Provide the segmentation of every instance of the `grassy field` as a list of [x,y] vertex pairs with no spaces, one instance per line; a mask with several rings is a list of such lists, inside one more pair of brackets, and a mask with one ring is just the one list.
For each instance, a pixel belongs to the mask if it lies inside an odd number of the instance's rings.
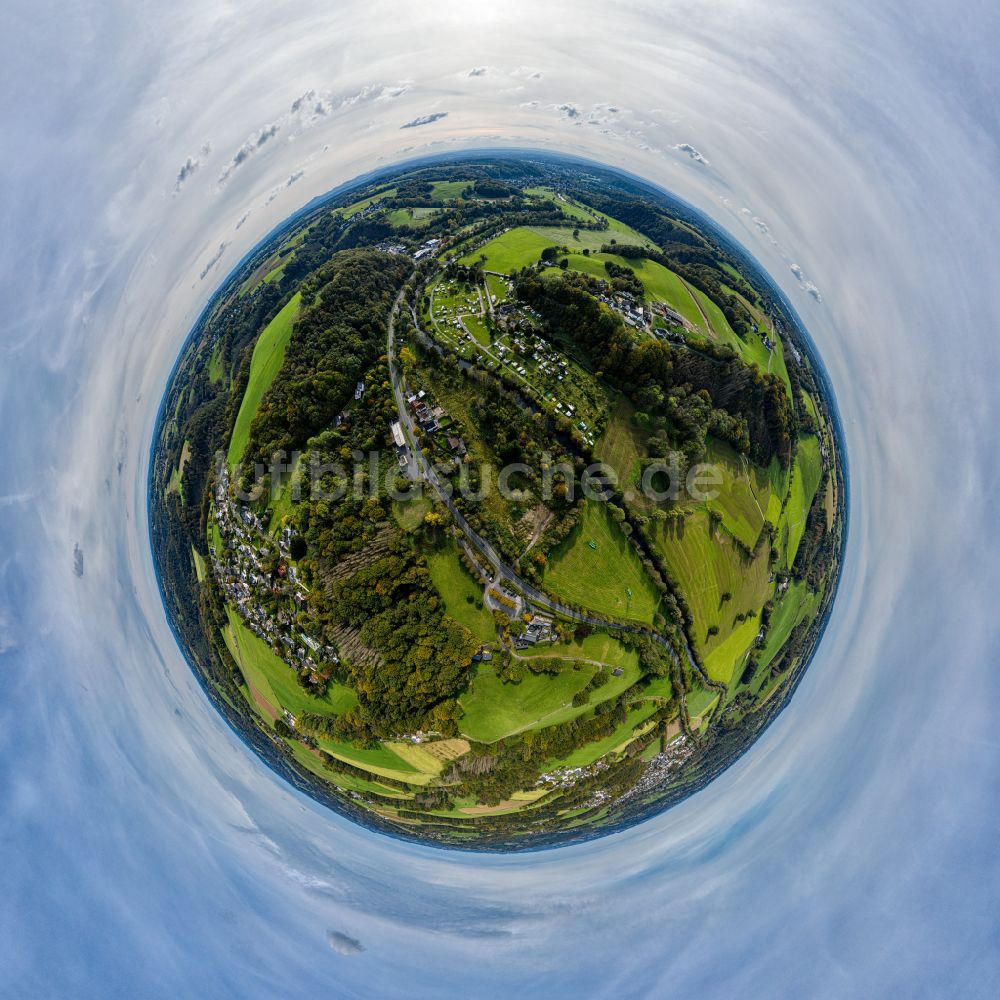
[[712,440],[707,451],[706,461],[716,466],[722,473],[723,481],[718,498],[706,502],[708,509],[716,511],[722,516],[724,527],[752,550],[759,535],[768,511],[772,491],[770,477],[766,471],[745,461],[732,447],[722,441]]
[[811,395],[803,390],[800,390],[806,408],[809,413],[818,426],[820,420],[816,405]]
[[296,293],[263,331],[258,339],[253,352],[248,384],[237,417],[228,451],[228,462],[231,467],[240,462],[249,439],[250,426],[262,398],[280,369],[300,303],[300,294]]
[[283,275],[286,266],[294,256],[294,252],[281,262],[281,264],[269,271],[263,279],[264,283],[271,283],[280,280]]
[[478,250],[463,257],[460,263],[471,264],[476,262],[481,254],[486,256],[485,269],[511,275],[522,267],[538,262],[542,249],[551,245],[553,241],[526,227],[517,227],[491,241]]
[[428,753],[422,746],[406,741],[395,741],[387,744],[387,748],[398,757],[418,771],[432,775],[437,775],[442,771],[445,763],[444,759]]
[[657,698],[670,699],[673,695],[673,686],[669,677],[656,677],[643,689],[642,694],[643,700]]
[[295,715],[305,711],[327,714],[341,714],[358,703],[354,690],[332,682],[322,700],[313,696],[298,685],[293,669],[277,656],[270,647],[247,628],[238,614],[232,608],[227,608],[229,627],[224,631],[227,645],[246,678],[274,708],[286,709]]
[[[687,286],[678,275],[656,262],[642,259],[628,259],[610,253],[592,252],[585,256],[581,251],[588,242],[584,237],[592,234],[581,232],[580,240],[573,239],[571,230],[570,237],[563,245],[569,246],[572,252],[567,255],[568,268],[606,280],[608,276],[605,264],[610,261],[620,266],[626,266],[633,270],[644,286],[646,300],[665,302],[697,327],[705,330],[705,322]],[[537,229],[536,232],[548,232],[566,234],[563,230]],[[596,242],[598,247],[612,237],[605,237]],[[549,273],[557,273],[554,268]]]
[[293,497],[297,484],[300,489],[302,484],[296,481],[302,477],[298,458],[296,458],[291,470],[287,475],[269,504],[270,515],[268,530],[272,535],[281,528],[283,518],[291,513],[294,505]]
[[391,799],[408,800],[414,797],[414,792],[404,792],[379,783],[373,780],[369,780],[353,775],[335,772],[325,767],[320,758],[297,741],[286,739],[285,741],[300,764],[313,773],[345,790],[373,794]]
[[[520,731],[542,728],[568,721],[585,713],[595,705],[615,698],[638,681],[641,675],[638,653],[624,647],[609,636],[595,633],[579,643],[575,641],[529,651],[530,658],[562,658],[559,674],[535,674],[526,669],[523,680],[515,684],[501,682],[489,668],[482,669],[460,701],[465,714],[459,725],[465,735],[480,742],[491,742]],[[599,668],[596,664],[585,664],[577,671],[571,665],[574,659],[594,660],[606,664],[609,671],[619,666],[623,672],[618,678],[610,674],[605,684],[593,690],[589,702],[580,706],[572,706],[573,695],[584,687]]]
[[560,760],[550,760],[544,765],[543,770],[547,771],[557,767],[581,767],[589,765],[616,748],[630,741],[634,730],[642,727],[649,717],[657,711],[657,705],[652,702],[643,702],[630,710],[624,723],[609,736],[601,740],[586,744],[574,751],[568,756]]
[[628,399],[623,397],[613,411],[604,434],[597,443],[595,451],[597,458],[613,468],[621,485],[631,485],[638,482],[641,468],[641,460],[645,452],[642,442],[642,433],[633,425],[632,418],[634,407]]
[[618,242],[639,245],[648,245],[650,241],[640,233],[628,226],[601,213],[595,212],[597,216],[607,219],[610,228],[603,230],[593,230],[581,229],[575,237],[573,224],[560,227],[532,227],[532,231],[547,239],[549,243],[567,247],[572,251],[578,251],[587,248],[592,252],[600,250],[602,246],[614,239]]
[[[751,332],[748,336],[743,348],[744,357],[748,360],[754,361],[764,370],[779,375],[791,394],[790,382],[784,358],[784,352],[780,337],[775,334],[772,323],[755,302],[752,302],[739,292],[727,285],[722,285],[725,291],[737,297],[747,307],[758,327],[758,334]],[[769,353],[761,340],[763,336],[769,336],[775,345],[774,351]]]
[[[574,270],[606,280],[608,276],[605,266],[605,261],[617,259],[609,255],[598,253],[587,255],[580,253],[571,253],[566,256],[568,268]],[[558,268],[550,268],[543,272],[545,276],[557,277],[560,272]]]
[[832,530],[835,521],[837,510],[836,479],[832,476],[828,480],[827,487],[823,499],[824,509],[826,513],[826,521],[827,531]]
[[467,329],[483,347],[489,347],[491,342],[491,338],[482,319],[478,316],[469,314],[471,315],[464,316],[462,321]]
[[[704,656],[726,640],[736,626],[735,617],[738,613],[759,612],[771,592],[767,547],[763,546],[755,559],[749,563],[725,532],[712,532],[707,511],[697,510],[687,516],[680,529],[654,523],[651,535],[687,601],[697,626],[695,641],[696,649]],[[719,629],[718,635],[710,636],[706,633],[713,626]],[[723,593],[731,594],[730,601],[722,602]]]
[[631,620],[651,624],[659,602],[659,594],[647,575],[638,555],[611,516],[605,503],[586,500],[580,522],[567,539],[552,553],[544,578],[545,587],[566,600],[612,618]]
[[819,450],[819,440],[814,434],[799,438],[794,472],[786,506],[779,524],[779,548],[785,555],[784,564],[787,568],[792,566],[805,528],[806,519],[822,475],[822,462]]
[[542,186],[538,186],[525,189],[524,194],[554,201],[564,214],[575,221],[592,222],[594,217],[577,205],[570,201],[560,197],[553,189]]
[[777,604],[771,618],[766,641],[759,657],[759,661],[762,667],[768,666],[780,650],[795,627],[815,610],[818,600],[818,596],[809,592],[804,582],[793,581]]
[[388,190],[356,202],[340,210],[345,218],[349,218],[368,207],[373,202],[379,199],[393,197],[396,193],[397,188],[392,188]]
[[709,712],[717,700],[719,696],[717,692],[707,689],[702,688],[695,691],[688,695],[686,700],[689,715],[692,719],[703,716]]
[[731,680],[735,668],[738,663],[741,667],[745,655],[753,643],[759,631],[759,616],[751,616],[730,632],[729,636],[704,657],[704,664],[706,671],[711,679],[728,684]]
[[196,577],[199,583],[205,579],[206,573],[206,566],[204,558],[198,553],[196,549],[192,546],[191,550],[196,572]]
[[704,327],[704,321],[686,285],[678,275],[656,262],[647,260],[627,260],[623,262],[633,270],[642,282],[646,292],[647,301],[661,301],[673,308],[694,325]]
[[457,544],[449,539],[448,544],[427,556],[428,569],[431,579],[444,601],[447,613],[483,642],[487,643],[496,640],[496,626],[491,612],[481,606],[483,597],[483,588],[461,562]]
[[491,274],[486,276],[486,280],[490,295],[495,305],[506,301],[509,297],[508,286],[506,280],[496,275]]
[[183,497],[183,489],[182,480],[184,469],[190,457],[190,443],[185,438],[179,460],[178,467],[172,471],[166,491],[167,493],[176,492]]
[[388,746],[384,745],[372,748],[361,748],[320,737],[317,742],[321,748],[336,758],[365,770],[375,776],[387,777],[417,785],[425,785],[438,771],[424,771],[405,759]]
[[427,497],[422,496],[406,501],[393,501],[392,510],[395,520],[404,531],[409,532],[416,530],[422,523],[425,515],[431,510],[431,502]]
[[431,200],[452,201],[459,199],[463,191],[470,186],[471,182],[466,180],[457,180],[453,181],[438,181],[432,183]]
[[223,373],[222,361],[220,348],[221,344],[217,343],[213,349],[208,368],[208,376],[209,380],[212,384],[216,384],[221,380]]
[[404,226],[419,227],[426,226],[430,219],[430,215],[418,215],[419,209],[407,208],[400,208],[392,211],[387,217],[387,222],[392,226],[397,228]]
[[[458,728],[464,735],[478,742],[490,743],[514,733],[569,721],[587,711],[590,705],[576,706],[571,705],[573,696],[588,683],[596,668],[587,666],[578,671],[566,668],[557,675],[525,673],[524,679],[516,684],[501,682],[491,669],[485,668],[475,677],[469,689],[459,700],[464,712]],[[609,684],[595,692],[595,697],[601,697]]]

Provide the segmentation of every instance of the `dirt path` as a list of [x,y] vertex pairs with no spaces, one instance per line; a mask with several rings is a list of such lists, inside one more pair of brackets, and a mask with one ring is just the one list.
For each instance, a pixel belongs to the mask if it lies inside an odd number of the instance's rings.
[[766,513],[762,509],[755,490],[752,477],[750,473],[747,461],[744,455],[740,456],[743,466],[743,470],[746,477],[750,491],[763,522],[767,521]]
[[536,527],[526,547],[519,560],[520,563],[537,542],[554,516],[553,511],[548,511],[541,521]]
[[247,679],[248,687],[255,700],[262,709],[274,720],[281,716],[281,712],[265,698],[257,688]]
[[719,338],[693,289],[685,279],[681,278],[680,279],[704,321],[706,332],[710,334],[714,339],[718,340]]

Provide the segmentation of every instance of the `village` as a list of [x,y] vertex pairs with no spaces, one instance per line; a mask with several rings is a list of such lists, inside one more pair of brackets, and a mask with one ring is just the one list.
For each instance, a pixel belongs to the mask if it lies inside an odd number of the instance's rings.
[[[295,672],[309,671],[312,682],[320,682],[320,671],[340,662],[336,649],[309,635],[297,622],[297,611],[305,607],[307,590],[290,555],[294,532],[286,526],[275,540],[270,537],[260,517],[250,506],[240,503],[232,496],[228,469],[223,464],[217,475],[212,516],[218,532],[217,541],[210,549],[215,576],[231,605],[254,634],[272,647]],[[265,607],[264,594],[271,598],[270,604],[286,602],[287,606],[273,611]],[[293,726],[295,720],[286,714],[286,720]]]

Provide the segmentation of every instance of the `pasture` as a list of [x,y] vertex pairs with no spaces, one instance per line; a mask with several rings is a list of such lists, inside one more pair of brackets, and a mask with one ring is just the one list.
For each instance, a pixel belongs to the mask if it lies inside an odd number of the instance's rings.
[[[458,724],[463,735],[477,742],[492,743],[506,736],[530,729],[535,729],[568,721],[586,712],[591,705],[572,706],[572,697],[588,683],[596,668],[588,665],[578,671],[568,668],[555,675],[532,673],[526,669],[524,679],[517,683],[503,683],[490,668],[483,668],[473,680],[468,691],[458,699],[464,713]],[[606,688],[598,688],[594,696],[600,698]]]
[[755,615],[750,617],[731,631],[729,635],[704,657],[704,667],[709,676],[713,680],[729,684],[738,663],[742,669],[743,658],[752,645],[759,631],[759,617]]
[[558,767],[583,767],[593,763],[613,750],[622,749],[637,735],[636,730],[641,730],[646,722],[657,710],[656,702],[640,702],[629,711],[625,722],[616,728],[614,732],[604,739],[585,744],[574,751],[565,758],[547,761],[543,768],[544,772]]
[[396,229],[405,226],[419,228],[427,225],[431,216],[436,210],[429,210],[431,214],[423,214],[419,208],[398,208],[388,214],[386,221]]
[[367,208],[374,202],[383,198],[390,198],[396,195],[397,188],[391,188],[386,191],[380,192],[367,198],[358,201],[339,210],[345,219],[348,219]]
[[768,666],[788,639],[793,629],[802,621],[811,616],[819,602],[819,595],[810,592],[804,582],[793,581],[777,603],[771,618],[766,640],[758,659],[762,667]]
[[704,320],[685,282],[674,272],[654,261],[646,260],[623,260],[624,264],[632,269],[643,284],[646,294],[647,301],[659,301],[667,304],[695,326],[704,327]]
[[779,524],[779,546],[785,555],[784,566],[793,567],[800,541],[805,530],[806,520],[822,475],[822,462],[819,449],[819,440],[814,434],[799,438],[793,475],[786,506]]
[[344,790],[373,794],[387,799],[408,800],[414,797],[414,792],[404,792],[379,783],[374,780],[365,779],[355,775],[332,771],[325,766],[317,753],[313,752],[294,739],[285,739],[284,741],[300,764],[312,773]]
[[524,189],[525,194],[544,200],[550,200],[554,202],[566,217],[574,221],[589,223],[593,221],[593,216],[575,203],[556,193],[553,189],[542,186],[538,186]]
[[708,689],[700,688],[687,695],[686,702],[689,716],[692,720],[703,717],[711,711],[719,697],[718,692]]
[[428,571],[435,587],[441,595],[447,614],[469,630],[476,638],[485,643],[495,641],[497,636],[496,626],[491,612],[482,606],[483,588],[461,562],[457,544],[450,539],[445,545],[427,556]]
[[594,215],[607,221],[609,225],[606,230],[595,230],[580,228],[574,236],[575,228],[572,224],[559,227],[532,227],[532,231],[548,240],[550,244],[568,247],[572,251],[579,251],[587,247],[591,252],[600,251],[602,246],[608,243],[613,239],[620,243],[628,243],[638,245],[650,245],[648,238],[621,222],[603,214],[595,211]]
[[437,181],[432,183],[431,200],[445,202],[459,200],[461,199],[462,192],[470,186],[471,181],[463,180],[454,180],[452,181]]
[[372,775],[386,777],[416,785],[426,784],[436,773],[422,771],[406,760],[387,745],[381,745],[371,748],[360,748],[348,743],[342,743],[321,737],[316,741],[319,747],[338,759],[367,771]]
[[579,523],[567,538],[550,555],[544,578],[545,587],[563,599],[613,619],[628,620],[651,624],[661,597],[646,572],[638,555],[610,514],[607,503],[587,500]]
[[223,368],[221,354],[221,342],[217,342],[213,348],[209,363],[207,374],[210,382],[214,384],[218,383],[221,379],[223,374]]
[[597,443],[595,453],[599,460],[613,468],[620,485],[634,485],[639,481],[641,469],[641,461],[645,453],[642,433],[632,422],[634,407],[626,397],[622,397],[612,413],[605,431]]
[[[529,659],[555,657],[590,660],[605,664],[611,668],[622,668],[625,672],[623,678],[628,681],[621,690],[629,686],[639,679],[639,657],[637,651],[604,632],[595,632],[580,640],[574,639],[558,643],[535,646],[523,651],[520,655]],[[613,684],[623,679],[612,678],[611,682],[598,690],[601,695]]]
[[517,227],[492,240],[479,249],[468,254],[459,261],[463,264],[468,265],[474,264],[482,255],[486,257],[484,269],[507,274],[512,274],[524,267],[536,263],[539,259],[542,250],[551,245],[554,241],[527,227]]
[[729,444],[711,438],[705,459],[721,472],[723,481],[717,498],[706,502],[708,509],[718,512],[726,529],[749,548],[753,549],[767,515],[771,497],[771,482],[767,472],[743,458]]
[[[738,613],[759,612],[772,589],[769,579],[768,553],[765,545],[752,561],[747,561],[725,531],[713,532],[705,509],[697,509],[688,515],[679,526],[653,522],[651,536],[688,604],[697,626],[694,646],[703,657],[726,640],[738,624],[734,619]],[[707,631],[714,626],[720,631],[711,637]],[[725,593],[732,595],[728,601],[721,600]]]
[[231,468],[241,461],[249,439],[250,427],[261,400],[280,369],[300,305],[301,295],[297,292],[267,326],[256,342],[252,356],[249,379],[237,417],[229,446],[227,460]]

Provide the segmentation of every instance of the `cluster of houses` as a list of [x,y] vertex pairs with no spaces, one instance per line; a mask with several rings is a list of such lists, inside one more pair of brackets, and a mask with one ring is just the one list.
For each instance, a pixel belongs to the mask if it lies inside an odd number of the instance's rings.
[[375,244],[375,248],[383,252],[399,255],[404,255],[409,253],[408,248],[403,244],[392,241],[383,241]]
[[673,326],[682,327],[686,325],[683,316],[677,311],[663,302],[653,302],[651,306],[652,311],[660,316]]
[[598,760],[592,764],[580,767],[561,767],[549,772],[543,773],[535,782],[536,787],[545,786],[564,789],[572,787],[580,781],[593,777],[602,772],[608,770],[609,766],[604,760]]
[[[451,424],[451,420],[444,408],[439,405],[432,405],[428,398],[425,390],[421,390],[407,397],[407,402],[418,425],[428,434],[433,434],[443,429]],[[454,435],[448,435],[445,439],[449,450],[458,457],[466,455],[466,447],[462,438]],[[393,435],[396,440],[396,425],[393,425]],[[402,436],[402,427],[398,431]],[[397,439],[397,451],[399,446]]]
[[418,261],[428,256],[433,254],[441,242],[440,238],[432,238],[423,243],[412,255],[414,260]]
[[[317,670],[321,661],[338,663],[336,648],[324,644],[303,631],[296,621],[296,609],[305,606],[307,590],[291,561],[290,548],[294,533],[290,527],[284,527],[276,540],[268,536],[260,517],[248,506],[239,503],[231,496],[228,470],[222,468],[215,487],[214,517],[222,542],[221,550],[212,551],[212,562],[216,577],[230,606],[234,608],[251,631],[271,647],[277,641],[281,648],[281,656],[296,672],[302,669]],[[264,606],[263,596],[292,598],[287,609],[272,611]],[[267,567],[273,563],[277,555],[277,567],[272,571]]]
[[[637,328],[646,329],[650,321],[650,315],[641,304],[628,292],[613,293],[606,291],[597,296],[599,301],[620,314],[627,325]],[[607,288],[608,286],[602,283],[602,287]]]
[[553,619],[547,615],[535,613],[527,625],[525,631],[522,635],[515,637],[514,644],[517,649],[522,650],[543,642],[554,642],[559,638],[553,627]]
[[617,803],[621,804],[629,799],[652,793],[674,779],[675,773],[679,768],[694,752],[695,746],[684,734],[680,734],[667,744],[663,751],[653,757],[649,762],[647,767],[634,786],[617,799]]

